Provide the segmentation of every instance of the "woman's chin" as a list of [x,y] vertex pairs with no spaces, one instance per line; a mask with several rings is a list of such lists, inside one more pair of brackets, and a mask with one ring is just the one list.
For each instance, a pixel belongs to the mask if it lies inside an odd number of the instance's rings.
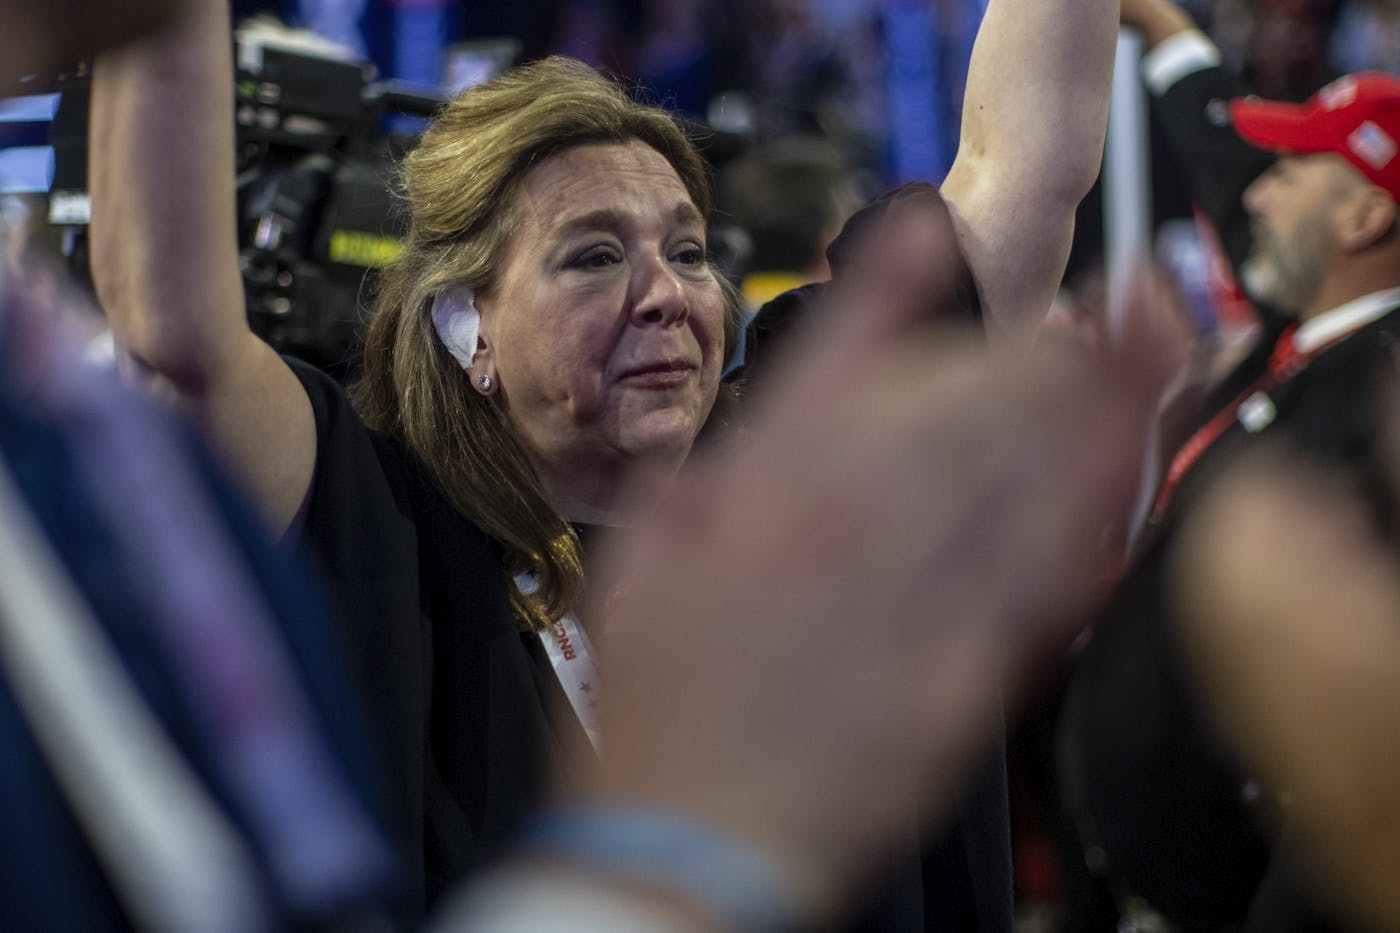
[[669,465],[678,470],[694,443],[700,424],[695,418],[676,412],[661,411],[631,420],[616,447],[638,462],[661,467]]

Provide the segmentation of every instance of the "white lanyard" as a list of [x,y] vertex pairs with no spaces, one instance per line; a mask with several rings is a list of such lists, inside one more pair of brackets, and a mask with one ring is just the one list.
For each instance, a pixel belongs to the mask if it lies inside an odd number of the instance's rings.
[[[599,751],[598,702],[599,680],[592,647],[585,631],[574,613],[570,612],[537,634],[540,639],[563,691],[595,751]],[[534,573],[522,573],[513,579],[522,595],[529,596],[538,589],[538,581]]]

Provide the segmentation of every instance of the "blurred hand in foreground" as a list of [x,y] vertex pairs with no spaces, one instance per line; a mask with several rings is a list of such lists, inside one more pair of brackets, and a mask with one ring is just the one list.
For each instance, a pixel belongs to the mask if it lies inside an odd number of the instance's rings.
[[1357,490],[1327,472],[1274,456],[1243,463],[1217,485],[1187,528],[1175,579],[1181,637],[1206,706],[1244,763],[1278,793],[1297,854],[1308,865],[1317,894],[1362,928],[1393,929],[1400,910],[1400,740],[1400,578],[1393,549],[1383,544]]
[[[927,264],[927,244],[915,256],[895,222],[887,233],[880,263],[896,271],[832,290],[827,311],[791,353],[744,439],[694,469],[654,523],[631,534],[610,561],[627,587],[607,608],[603,756],[592,783],[572,793],[574,803],[652,807],[686,816],[748,841],[782,867],[798,899],[818,917],[830,914],[870,860],[917,812],[933,820],[944,812],[999,716],[1005,675],[1070,630],[1098,594],[1102,530],[1126,512],[1138,479],[1143,425],[1159,387],[1142,377],[1159,369],[1139,364],[1160,348],[1134,345],[1127,360],[1050,358],[1033,354],[998,355],[934,332],[892,290],[916,261]],[[925,272],[952,282],[955,263]]]

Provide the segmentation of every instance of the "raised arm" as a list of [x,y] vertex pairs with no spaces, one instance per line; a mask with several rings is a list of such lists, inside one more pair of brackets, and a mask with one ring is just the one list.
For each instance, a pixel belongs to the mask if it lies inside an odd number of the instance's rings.
[[1028,321],[1038,322],[1054,297],[1068,260],[1076,208],[1096,179],[1102,159],[1119,17],[1119,0],[990,0],[974,47],[966,86],[959,152],[941,189],[952,208],[960,245],[976,277],[991,329],[1004,330]]
[[1173,163],[1184,179],[1192,202],[1211,222],[1237,276],[1252,246],[1251,220],[1242,202],[1246,188],[1275,162],[1275,156],[1242,140],[1228,120],[1214,118],[1220,108],[1212,102],[1246,96],[1250,91],[1238,75],[1220,65],[1221,55],[1209,38],[1197,30],[1193,21],[1173,0],[1122,0],[1122,24],[1142,36],[1144,49],[1143,72],[1153,110],[1154,123],[1162,132],[1174,156]]
[[91,119],[92,266],[97,290],[120,347],[139,369],[190,410],[279,531],[290,523],[308,490],[315,453],[315,430],[309,402],[295,376],[275,352],[248,329],[237,252],[231,35],[225,0],[196,0],[175,30],[102,57],[95,64]]

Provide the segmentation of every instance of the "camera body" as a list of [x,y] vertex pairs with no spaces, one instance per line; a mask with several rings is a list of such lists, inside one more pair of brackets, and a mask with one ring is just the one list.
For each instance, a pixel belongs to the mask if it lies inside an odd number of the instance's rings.
[[[376,271],[399,257],[407,219],[393,197],[393,170],[399,156],[416,141],[416,128],[443,103],[442,97],[372,80],[372,66],[269,43],[240,33],[236,50],[237,71],[230,90],[235,94],[239,258],[250,327],[279,351],[298,356],[344,379],[352,377],[357,337]],[[85,227],[89,217],[86,187],[88,78],[81,73],[63,79],[61,101],[51,131],[56,166],[50,198],[50,222],[68,227],[67,251],[79,276],[86,273]]]

